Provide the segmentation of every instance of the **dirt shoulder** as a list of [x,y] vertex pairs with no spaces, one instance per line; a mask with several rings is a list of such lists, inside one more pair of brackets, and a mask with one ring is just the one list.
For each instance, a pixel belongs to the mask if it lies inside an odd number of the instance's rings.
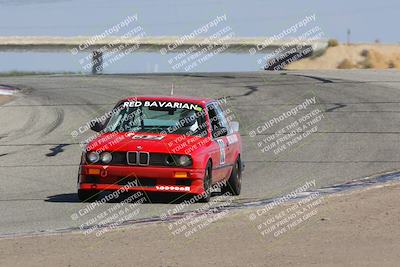
[[287,68],[292,70],[329,69],[380,69],[395,68],[400,69],[400,45],[370,44],[355,44],[351,45],[340,45],[333,47],[329,47],[323,55],[315,58],[307,58],[290,64]]
[[14,97],[13,96],[1,95],[0,96],[0,105],[4,104],[11,101]]
[[400,183],[381,187],[376,187],[343,195],[319,196],[307,204],[320,202],[307,211],[314,214],[309,217],[302,214],[303,221],[295,226],[292,219],[292,226],[288,231],[277,236],[276,230],[264,236],[260,232],[260,224],[267,219],[286,211],[298,212],[293,208],[300,203],[276,207],[253,220],[248,219],[255,214],[261,214],[260,208],[236,211],[211,224],[189,237],[182,235],[172,235],[167,223],[162,223],[138,226],[106,233],[100,237],[86,236],[80,233],[5,239],[0,239],[0,266],[117,266],[121,265],[136,266],[203,266],[207,265],[226,266],[285,266],[289,265],[304,266],[397,266],[400,259],[400,229],[399,225],[400,213]]

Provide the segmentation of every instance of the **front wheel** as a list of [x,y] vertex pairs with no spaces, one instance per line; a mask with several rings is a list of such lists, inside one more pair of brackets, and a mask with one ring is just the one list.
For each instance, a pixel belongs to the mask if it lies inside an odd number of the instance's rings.
[[78,197],[81,202],[89,202],[97,200],[99,195],[99,191],[97,190],[86,190],[78,189]]
[[202,195],[202,197],[200,200],[200,202],[209,202],[209,201],[211,197],[211,193],[212,177],[212,166],[210,160],[207,164],[205,171],[205,175],[203,180],[203,184],[204,192]]
[[241,190],[242,176],[242,164],[239,156],[237,160],[236,161],[231,174],[227,182],[227,183],[223,189],[224,192],[228,192],[232,194],[233,195],[240,195]]

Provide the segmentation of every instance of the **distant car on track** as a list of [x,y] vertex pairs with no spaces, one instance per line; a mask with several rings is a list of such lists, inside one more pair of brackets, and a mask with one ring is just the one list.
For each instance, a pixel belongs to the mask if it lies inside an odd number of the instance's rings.
[[221,190],[236,195],[240,195],[243,166],[241,156],[241,138],[239,132],[239,122],[229,121],[223,106],[219,100],[189,97],[142,96],[141,97],[127,98],[118,102],[109,118],[102,122],[93,123],[91,129],[100,132],[95,139],[87,144],[86,150],[82,156],[78,179],[78,196],[81,201],[97,199],[100,191],[116,191],[120,190],[135,191],[188,193],[197,196],[200,201],[209,201],[213,185],[222,185]]

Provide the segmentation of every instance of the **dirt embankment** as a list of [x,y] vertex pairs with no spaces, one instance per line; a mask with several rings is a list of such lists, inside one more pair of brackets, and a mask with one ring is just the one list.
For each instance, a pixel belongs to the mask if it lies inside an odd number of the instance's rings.
[[400,69],[400,45],[369,44],[355,44],[351,45],[340,45],[328,48],[324,54],[318,57],[312,58],[307,58],[290,64],[287,68],[292,70],[319,69],[382,69],[395,68]]
[[12,100],[13,98],[13,96],[1,95],[0,96],[0,105],[4,104]]

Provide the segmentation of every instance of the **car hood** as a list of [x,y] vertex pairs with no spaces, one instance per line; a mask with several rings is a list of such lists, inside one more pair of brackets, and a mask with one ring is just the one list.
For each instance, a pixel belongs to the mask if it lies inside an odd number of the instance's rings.
[[204,144],[205,137],[191,136],[176,134],[168,134],[164,135],[151,133],[118,133],[114,132],[112,133],[105,133],[100,135],[95,139],[88,143],[86,150],[89,151],[140,151],[160,153],[183,154],[189,154],[195,150],[194,147],[198,148],[200,144]]

